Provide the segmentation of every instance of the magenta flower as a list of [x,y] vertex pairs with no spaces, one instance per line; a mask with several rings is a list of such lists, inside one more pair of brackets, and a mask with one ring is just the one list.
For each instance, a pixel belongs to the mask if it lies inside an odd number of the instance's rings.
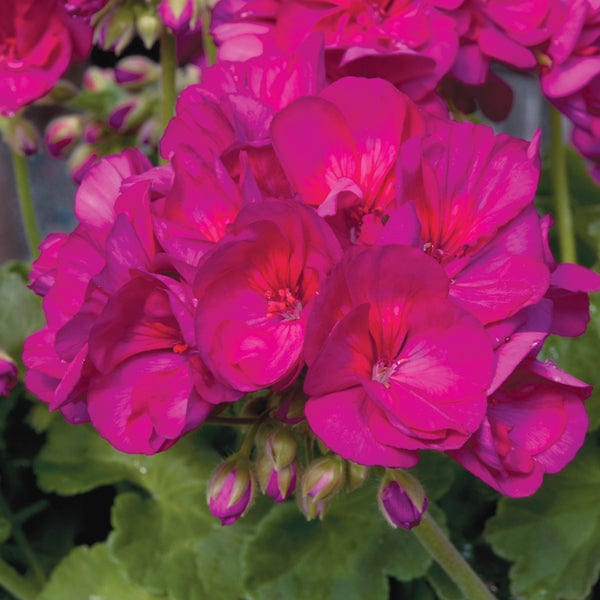
[[242,60],[268,52],[277,47],[287,50],[295,50],[311,33],[318,32],[324,35],[328,77],[334,79],[350,75],[364,75],[388,79],[414,99],[421,100],[433,91],[441,78],[452,66],[458,47],[458,36],[453,20],[437,8],[456,7],[461,1],[449,2],[395,0],[386,3],[338,0],[319,2],[304,0],[258,2],[254,0],[221,0],[215,7],[213,14],[213,31],[221,59]]
[[24,106],[40,98],[49,92],[73,60],[86,58],[91,46],[91,29],[84,21],[71,18],[66,12],[62,0],[7,0],[3,3],[0,18],[0,114],[10,116]]
[[[178,261],[180,271],[185,264],[195,268],[201,259],[225,234],[228,228],[237,216],[242,205],[242,193],[219,159],[215,158],[212,163],[207,163],[196,155],[194,151],[187,146],[181,146],[172,158],[173,172],[165,172],[166,177],[172,174],[173,182],[169,182],[164,201],[153,210],[153,221],[155,233],[162,246],[169,254],[172,259]],[[194,274],[190,270],[188,279],[193,280]]]
[[185,287],[169,278],[138,276],[123,286],[111,297],[89,333],[89,347],[88,356],[98,371],[90,383],[87,401],[88,410],[93,426],[116,448],[126,452],[141,452],[149,454],[166,449],[184,434],[201,424],[216,403],[238,398],[227,392],[220,394],[211,375],[204,366],[194,349],[192,304],[186,296]]
[[551,0],[528,0],[524,2],[513,2],[509,0],[465,0],[457,13],[458,20],[468,26],[462,34],[459,54],[452,71],[453,75],[465,83],[476,84],[484,83],[491,58],[520,69],[531,69],[537,67],[537,60],[533,49],[549,38],[554,4]]
[[563,263],[557,264],[551,252],[548,238],[550,228],[553,223],[551,216],[545,216],[541,223],[543,236],[545,244],[545,260],[551,272],[550,285],[544,297],[552,303],[552,321],[549,331],[554,334],[565,337],[576,337],[582,335],[585,331],[590,318],[590,306],[589,293],[600,291],[600,274],[577,264]]
[[10,357],[0,350],[0,396],[7,396],[17,383],[17,378],[18,372],[16,364]]
[[53,409],[59,409],[71,423],[91,420],[101,435],[122,451],[151,454],[166,449],[184,434],[201,423],[216,403],[234,401],[239,395],[219,385],[200,359],[195,346],[191,289],[185,278],[190,269],[184,262],[182,272],[176,270],[180,264],[165,255],[154,234],[152,212],[154,203],[163,204],[165,187],[170,182],[162,168],[151,169],[146,159],[138,151],[127,151],[120,155],[105,159],[92,169],[78,190],[75,209],[81,225],[66,238],[51,238],[44,246],[44,253],[35,266],[35,288],[43,293],[48,326],[26,339],[24,351],[27,386]]
[[250,205],[241,211],[229,234],[200,265],[194,287],[197,299],[196,320],[197,341],[202,358],[222,383],[240,391],[254,391],[272,385],[283,386],[296,376],[303,364],[302,352],[306,319],[316,292],[340,255],[339,247],[331,231],[312,209],[294,202],[272,201]]
[[[551,99],[568,97],[578,93],[593,82],[600,73],[600,7],[589,0],[578,0],[570,3],[557,2],[555,8],[559,22],[553,33],[550,43],[546,51],[549,65],[544,63],[541,74],[541,82],[544,93]],[[580,97],[585,101],[587,94]]]
[[[74,353],[71,347],[68,356],[62,355],[55,345],[57,332],[71,322],[82,309],[90,282],[105,266],[104,251],[107,239],[116,220],[115,205],[123,180],[150,168],[148,161],[138,151],[126,151],[120,155],[107,158],[92,169],[78,190],[75,203],[75,212],[80,224],[69,236],[52,234],[41,245],[42,254],[34,263],[32,269],[32,289],[43,297],[43,306],[47,321],[47,327],[29,337],[24,344],[23,361],[28,368],[25,378],[26,386],[41,399],[55,408],[72,404],[79,408],[74,418],[77,422],[89,420],[83,394],[85,387],[84,381],[92,366],[84,363],[87,349],[86,339],[80,339]],[[83,338],[93,322],[97,306],[91,313],[88,307],[88,326],[79,334]]]
[[[189,167],[194,171],[194,163],[200,158],[214,170],[215,157],[219,158],[231,176],[248,195],[256,194],[256,188],[267,197],[290,198],[289,185],[270,144],[269,126],[275,112],[300,96],[317,93],[324,85],[324,76],[322,50],[319,40],[313,37],[293,54],[276,53],[251,60],[245,63],[221,63],[203,71],[203,83],[187,87],[178,98],[175,117],[170,122],[160,143],[162,157],[173,160],[176,179],[186,176],[185,169]],[[185,158],[178,158],[177,154],[185,151]]]
[[592,175],[600,180],[598,168],[600,164],[600,144],[598,140],[600,136],[600,5],[589,0],[578,0],[570,3],[557,2],[557,26],[542,61],[541,76],[541,84],[543,92],[553,104],[573,122],[572,142],[581,154],[592,162]]
[[89,18],[95,13],[100,11],[108,2],[108,0],[61,0],[64,4],[66,11],[70,14],[75,16]]
[[448,453],[468,470],[504,495],[518,497],[531,495],[540,487],[545,473],[555,473],[563,469],[573,458],[583,443],[588,425],[588,420],[583,401],[591,394],[591,387],[558,369],[554,364],[527,359],[503,385],[490,396],[487,413],[482,425],[463,448]]
[[[423,131],[423,121],[415,105],[403,94],[386,81],[377,79],[344,78],[327,87],[319,96],[298,99],[275,116],[272,126],[273,145],[293,189],[305,203],[318,207],[319,215],[326,216],[343,243],[373,243],[389,214],[395,205],[396,162],[400,146],[409,138]],[[380,108],[373,111],[373,102]]]
[[449,280],[436,261],[415,249],[399,245],[350,250],[331,274],[316,303],[307,328],[305,355],[309,366],[304,388],[309,397],[305,410],[309,425],[328,447],[345,458],[362,464],[395,467],[412,466],[417,462],[417,449],[446,449],[460,447],[480,425],[486,406],[486,391],[492,376],[493,357],[491,344],[482,326],[471,316],[448,299]]
[[380,243],[401,243],[417,245],[441,264],[451,281],[450,296],[486,324],[506,318],[541,299],[549,286],[549,272],[545,262],[544,248],[539,218],[532,204],[539,174],[536,139],[530,144],[506,135],[496,135],[487,127],[463,123],[430,121],[431,136],[405,145],[399,164],[399,197],[405,201],[392,216],[380,236]]
[[473,112],[477,106],[491,119],[499,121],[507,117],[512,104],[512,88],[490,69],[491,63],[496,60],[518,70],[534,70],[538,64],[537,54],[549,38],[557,20],[556,10],[559,3],[552,0],[530,0],[519,2],[508,0],[465,0],[460,7],[449,13],[456,21],[456,26],[460,33],[460,46],[450,73],[443,83],[443,94],[452,101],[457,108],[466,113]]

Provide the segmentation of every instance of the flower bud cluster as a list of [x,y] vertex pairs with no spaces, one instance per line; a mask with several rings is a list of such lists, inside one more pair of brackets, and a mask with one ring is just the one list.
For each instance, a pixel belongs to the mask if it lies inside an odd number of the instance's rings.
[[[289,499],[295,494],[298,506],[308,520],[323,519],[333,498],[344,488],[349,492],[364,484],[369,476],[369,468],[352,462],[330,453],[311,459],[306,452],[299,452],[297,437],[307,435],[300,428],[269,421],[257,429],[253,428],[249,431],[239,452],[231,456],[217,467],[209,483],[207,494],[208,506],[211,513],[225,525],[232,523],[247,512],[258,488],[276,503],[281,503]],[[255,447],[255,459],[250,458],[252,447]]]
[[[77,111],[61,115],[50,121],[46,127],[44,140],[47,151],[54,157],[67,160],[73,179],[77,182],[81,181],[87,170],[104,155],[120,151],[128,146],[135,145],[149,155],[155,154],[158,142],[158,112],[160,104],[159,76],[160,69],[157,63],[144,56],[132,55],[120,59],[113,69],[90,66],[84,72],[82,90],[69,90],[71,96],[66,104]],[[178,85],[183,87],[197,80],[198,72],[194,66],[188,66],[179,73]]]

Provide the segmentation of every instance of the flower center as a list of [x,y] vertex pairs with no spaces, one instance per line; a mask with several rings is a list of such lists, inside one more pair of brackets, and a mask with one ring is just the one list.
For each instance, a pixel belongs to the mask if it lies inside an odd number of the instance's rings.
[[381,383],[386,389],[390,387],[389,381],[397,370],[401,363],[406,362],[406,358],[402,359],[398,359],[390,363],[383,359],[378,359],[376,363],[373,365],[372,372],[372,380]]
[[293,320],[299,318],[302,308],[302,304],[297,297],[298,290],[293,291],[288,287],[275,290],[266,290],[265,297],[267,301],[267,317],[270,318],[278,314],[283,320]]
[[349,232],[351,243],[356,244],[360,236],[364,217],[367,213],[366,207],[361,204],[350,207],[346,212],[346,220]]
[[175,353],[180,355],[185,353],[188,349],[189,348],[187,344],[183,343],[177,343],[173,345],[172,350]]
[[447,264],[453,259],[461,258],[465,255],[467,248],[465,244],[454,251],[450,250],[445,250],[443,246],[435,244],[431,242],[428,242],[423,245],[423,251],[428,255],[435,259],[439,264]]

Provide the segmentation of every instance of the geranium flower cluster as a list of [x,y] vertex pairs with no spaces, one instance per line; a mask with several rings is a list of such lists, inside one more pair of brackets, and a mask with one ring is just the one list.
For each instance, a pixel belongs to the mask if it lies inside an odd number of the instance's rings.
[[[307,467],[302,477],[301,505],[308,516],[322,515],[326,500],[341,487],[341,479],[364,481],[365,466],[410,467],[418,463],[420,450],[442,451],[506,496],[528,496],[540,486],[544,475],[564,468],[583,443],[588,421],[583,403],[591,388],[538,356],[547,335],[580,336],[589,320],[588,292],[600,289],[600,276],[577,265],[555,263],[548,245],[549,217],[540,217],[532,204],[539,175],[538,135],[529,143],[472,123],[459,123],[429,113],[385,79],[348,76],[326,85],[321,36],[310,36],[291,54],[272,52],[240,62],[224,62],[203,71],[203,82],[184,89],[160,145],[165,166],[153,167],[136,149],[106,158],[89,170],[77,192],[75,210],[79,223],[73,233],[49,235],[32,270],[32,289],[42,297],[48,325],[25,341],[24,358],[28,388],[73,423],[90,422],[114,447],[126,452],[150,454],[165,450],[186,433],[255,392],[271,390],[257,460],[258,479],[264,491],[280,502],[292,494],[299,473],[292,430],[305,418],[311,433],[334,453]],[[210,483],[209,506],[226,524],[247,510],[255,484],[247,456],[222,464]],[[381,502],[395,514],[404,514],[394,477]],[[420,492],[402,492],[423,511],[426,501]],[[412,508],[398,521],[414,523]]]
[[[437,96],[438,92],[458,110],[469,114],[478,106],[490,119],[501,120],[506,117],[512,103],[512,89],[490,68],[494,62],[519,72],[529,72],[540,78],[541,89],[550,101],[574,123],[572,141],[579,151],[595,165],[600,163],[599,129],[600,81],[600,7],[596,0],[543,0],[520,2],[501,0],[420,0],[416,1],[326,0],[219,0],[213,12],[213,31],[222,59],[241,60],[277,49],[294,50],[312,33],[319,32],[325,39],[328,77],[333,80],[351,74],[386,78],[416,101],[427,102],[441,111],[447,110]],[[600,180],[597,166],[591,172]]]

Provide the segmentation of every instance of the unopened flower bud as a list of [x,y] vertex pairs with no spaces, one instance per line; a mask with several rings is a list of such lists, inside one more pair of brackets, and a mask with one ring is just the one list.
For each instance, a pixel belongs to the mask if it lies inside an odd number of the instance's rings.
[[271,497],[274,501],[279,503],[290,497],[296,487],[297,469],[296,457],[297,445],[294,437],[288,430],[278,427],[267,434],[262,445],[262,451],[257,461],[256,468],[259,483],[263,492]]
[[291,432],[283,427],[279,427],[270,433],[267,437],[265,443],[265,452],[270,458],[277,469],[281,469],[291,464],[296,457],[297,449],[297,444],[295,439]]
[[160,138],[161,130],[156,118],[149,118],[144,121],[138,130],[136,139],[139,146],[143,148],[156,148]]
[[140,97],[131,97],[115,106],[108,117],[108,125],[118,132],[124,134],[131,133],[139,126],[140,126],[149,113],[149,105],[145,100]]
[[220,519],[222,525],[229,525],[233,523],[245,513],[250,506],[254,493],[254,482],[248,459],[243,457],[234,456],[219,465],[210,479],[207,490],[207,504],[212,515]]
[[91,121],[86,123],[83,131],[83,139],[86,144],[95,144],[99,142],[102,137],[105,133],[105,126],[103,122],[97,121]]
[[381,483],[378,496],[378,501],[382,514],[393,527],[400,527],[404,529],[410,529],[419,524],[428,504],[424,490],[419,481],[404,471],[396,470],[387,470]]
[[256,464],[256,469],[258,481],[262,491],[273,499],[277,503],[282,502],[290,497],[293,493],[295,488],[297,476],[297,463],[294,461],[287,465],[278,469],[275,465],[272,459],[266,452],[258,456]]
[[40,144],[40,135],[36,127],[28,120],[19,116],[9,118],[5,132],[5,142],[16,152],[24,156],[28,156],[34,154],[39,150]]
[[316,517],[322,518],[328,501],[342,488],[345,482],[344,461],[339,456],[327,456],[316,460],[309,464],[302,478],[300,506],[309,520]]
[[17,367],[14,361],[6,354],[0,350],[0,396],[6,396],[15,386],[17,382]]
[[177,32],[184,32],[195,28],[201,13],[202,3],[198,0],[162,0],[158,7],[158,12],[164,25]]
[[142,40],[146,49],[150,49],[156,42],[161,34],[162,26],[161,22],[157,15],[149,11],[147,12],[143,12],[137,15],[136,20],[136,28],[139,36]]
[[62,104],[67,102],[75,97],[79,93],[79,89],[76,85],[69,81],[64,79],[59,79],[47,96],[51,101],[57,104]]
[[323,500],[316,501],[309,496],[300,496],[299,501],[299,506],[308,521],[318,518],[322,521],[328,507],[329,501]]
[[112,50],[118,55],[127,47],[132,40],[135,34],[135,19],[134,14],[128,6],[124,5],[114,7],[100,20],[94,31],[94,41],[98,46],[104,50]]
[[105,90],[111,86],[114,82],[113,73],[111,69],[94,66],[89,66],[84,73],[82,83],[84,88],[91,91],[98,92]]
[[99,159],[99,156],[92,146],[85,144],[78,144],[74,149],[67,161],[67,164],[70,170],[72,179],[77,183],[80,183],[87,172]]
[[65,115],[52,120],[46,128],[44,139],[48,152],[53,156],[57,158],[64,158],[81,138],[82,134],[82,125],[80,117],[75,115]]
[[157,80],[160,70],[157,64],[150,59],[143,56],[133,55],[119,60],[114,69],[114,77],[116,82],[123,87],[130,89],[140,88],[151,82]]
[[351,461],[347,461],[347,490],[351,492],[359,488],[368,480],[370,473],[369,467],[355,463]]

